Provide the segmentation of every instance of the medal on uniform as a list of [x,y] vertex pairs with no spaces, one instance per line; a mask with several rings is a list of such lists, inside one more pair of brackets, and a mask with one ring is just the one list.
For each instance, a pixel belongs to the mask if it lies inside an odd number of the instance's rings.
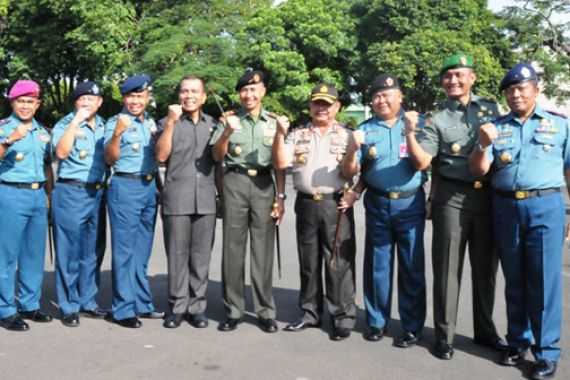
[[132,146],[133,150],[135,151],[139,151],[140,147],[140,144],[138,143],[134,143]]
[[15,157],[16,161],[22,161],[24,158],[24,154],[20,152],[18,152]]
[[486,111],[487,109],[487,107],[483,105],[480,107],[481,112],[482,111]]
[[500,158],[503,163],[507,163],[511,162],[511,154],[507,152],[504,152],[500,157]]
[[303,165],[307,162],[306,161],[305,155],[301,155],[297,156],[297,162],[299,165]]
[[[85,150],[81,150],[79,155],[81,159],[85,159],[87,156],[87,152]],[[134,150],[134,147],[133,148]]]
[[490,109],[488,112],[489,115],[492,115],[493,113]]
[[240,146],[236,146],[234,149],[234,155],[239,156],[242,152],[242,148]]
[[480,118],[482,118],[484,115],[484,113],[480,111],[477,113],[477,117]]
[[452,153],[456,153],[455,154],[460,152],[461,146],[457,143],[455,143],[451,145],[451,149]]
[[370,157],[374,157],[376,154],[376,150],[375,146],[371,146],[368,151],[368,153]]
[[547,144],[546,143],[543,147],[544,152],[549,152],[551,149],[551,145]]

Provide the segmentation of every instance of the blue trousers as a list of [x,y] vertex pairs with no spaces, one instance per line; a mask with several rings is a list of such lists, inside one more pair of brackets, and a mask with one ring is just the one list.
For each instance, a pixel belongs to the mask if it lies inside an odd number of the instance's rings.
[[507,337],[509,346],[520,349],[526,349],[530,346],[536,360],[547,359],[556,362],[560,356],[560,348],[557,343],[560,339],[562,318],[562,257],[565,217],[565,206],[561,192],[547,195],[520,200],[495,195],[493,205],[495,230],[498,241],[501,264],[506,282],[505,292],[507,307],[508,330]]
[[[47,217],[47,199],[44,189],[33,190],[29,189],[22,189],[0,185],[0,318],[6,318],[14,315],[18,311],[32,311],[40,308],[41,289],[44,273],[44,260],[46,241]],[[16,266],[18,270],[18,292],[19,308],[16,304],[15,292]]]
[[100,228],[99,223],[106,224],[106,219],[99,220],[101,204],[104,194],[104,190],[87,189],[78,188],[64,183],[57,183],[52,194],[54,240],[56,252],[56,292],[59,306],[63,315],[80,312],[80,309],[91,310],[98,308],[95,298],[98,291],[100,268],[104,251],[98,250],[101,239],[105,239],[105,228]]
[[398,305],[403,330],[421,333],[426,317],[426,295],[424,245],[423,239],[425,224],[424,192],[420,191],[410,198],[394,200],[376,194],[367,190],[364,201],[366,220],[366,233],[363,277],[364,283],[364,298],[367,324],[372,327],[384,328],[389,321],[391,314],[393,271],[396,249],[398,261]]
[[134,317],[138,314],[153,311],[154,307],[147,275],[147,266],[152,250],[157,211],[156,190],[155,181],[137,180],[113,176],[108,193],[108,203],[112,240],[112,262],[113,294],[112,309],[113,317],[118,320]]

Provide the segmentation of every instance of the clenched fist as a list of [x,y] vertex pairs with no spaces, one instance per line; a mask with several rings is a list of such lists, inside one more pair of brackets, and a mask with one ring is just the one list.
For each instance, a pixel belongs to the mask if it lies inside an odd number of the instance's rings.
[[179,120],[182,114],[182,109],[181,105],[169,105],[168,110],[168,120],[172,122],[175,122]]
[[121,136],[127,129],[131,124],[131,119],[126,115],[120,115],[118,118],[114,132],[115,136]]
[[494,124],[490,123],[485,123],[487,124],[484,124],[480,127],[478,143],[484,148],[489,147],[498,136],[498,132]]
[[419,122],[419,113],[415,111],[408,111],[404,113],[405,133],[408,134],[412,134],[416,132],[416,128]]

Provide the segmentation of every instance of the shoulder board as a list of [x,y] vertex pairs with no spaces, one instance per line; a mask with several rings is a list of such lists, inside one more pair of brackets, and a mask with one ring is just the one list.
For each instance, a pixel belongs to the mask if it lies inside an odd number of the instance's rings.
[[492,98],[480,98],[480,101],[490,103],[497,103],[497,100]]
[[555,110],[544,110],[547,112],[552,114],[563,118],[565,119],[569,118],[567,117],[569,116],[559,111]]
[[0,126],[4,125],[10,122],[11,119],[10,118],[6,118],[0,121]]
[[119,115],[115,115],[113,116],[106,121],[108,122],[115,121],[117,120]]
[[501,115],[497,117],[493,120],[490,122],[499,122],[507,118],[508,115],[509,117],[509,114],[503,114],[505,115]]
[[232,110],[224,112],[221,116],[225,117],[230,116],[236,115],[238,113],[234,110]]
[[65,123],[69,123],[73,120],[73,116],[71,115],[67,115],[69,116],[64,117],[61,121]]

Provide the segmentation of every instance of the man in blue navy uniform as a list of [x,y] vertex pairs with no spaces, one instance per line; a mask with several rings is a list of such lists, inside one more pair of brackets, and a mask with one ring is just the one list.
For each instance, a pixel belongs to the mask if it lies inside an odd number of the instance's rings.
[[207,303],[206,295],[211,251],[213,244],[216,220],[215,163],[211,155],[210,137],[216,127],[216,121],[200,109],[207,99],[204,81],[197,76],[186,76],[180,81],[178,94],[179,103],[168,106],[168,116],[159,122],[160,137],[156,145],[157,161],[166,163],[166,173],[164,187],[162,194],[162,215],[165,245],[168,262],[168,289],[171,312],[162,324],[167,328],[177,328],[185,317],[192,326],[198,328],[208,327],[208,320],[205,314]]
[[157,129],[155,122],[145,110],[150,97],[149,88],[152,79],[145,75],[136,75],[126,80],[120,88],[123,99],[124,111],[108,120],[106,125],[105,136],[105,158],[108,164],[113,166],[114,172],[108,192],[108,202],[112,239],[112,257],[113,289],[112,320],[124,327],[137,328],[143,326],[138,317],[156,319],[162,318],[165,314],[156,310],[153,302],[147,275],[147,266],[152,250],[157,210],[156,183],[156,166],[154,148]]
[[[10,90],[8,96],[13,111],[10,117],[0,121],[0,326],[12,331],[26,331],[30,326],[22,319],[30,319],[36,322],[50,322],[53,318],[40,311],[41,286],[44,274],[44,261],[46,238],[48,200],[46,193],[50,190],[52,178],[49,132],[33,118],[40,105],[40,87],[36,82],[28,80],[19,80]],[[18,270],[18,305],[15,299],[16,266]]]
[[372,105],[375,116],[361,124],[355,133],[354,144],[350,147],[343,163],[345,175],[351,176],[361,170],[361,180],[355,189],[357,196],[366,187],[364,202],[366,213],[366,232],[364,266],[364,295],[367,325],[364,338],[370,341],[380,341],[386,332],[391,313],[394,251],[397,247],[398,269],[398,307],[404,334],[394,342],[396,346],[405,348],[413,346],[419,339],[426,318],[426,291],[423,235],[425,226],[425,197],[423,186],[427,176],[414,167],[407,154],[406,131],[405,124],[412,123],[419,128],[423,128],[423,117],[414,111],[406,112],[402,107],[403,96],[398,78],[391,74],[383,74],[374,79],[370,89]]
[[104,158],[103,145],[105,122],[103,118],[96,114],[103,101],[99,88],[94,82],[88,81],[77,85],[72,94],[75,110],[58,122],[53,129],[52,149],[59,160],[58,171],[58,178],[52,197],[54,232],[56,255],[56,291],[58,302],[62,315],[62,323],[69,327],[79,326],[79,312],[90,318],[102,318],[107,314],[99,309],[95,297],[98,291],[100,268],[104,251],[97,250],[97,245],[100,239],[105,239],[105,228],[99,225],[107,223],[104,218],[100,220],[100,211],[104,196],[106,177],[109,170]]
[[569,122],[566,117],[543,109],[535,102],[539,93],[537,73],[530,64],[521,63],[509,70],[501,82],[500,90],[504,92],[511,113],[481,127],[477,146],[470,158],[470,167],[474,175],[481,175],[490,171],[494,190],[493,209],[495,234],[506,284],[506,292],[508,327],[507,340],[509,346],[501,357],[501,365],[514,366],[522,362],[529,346],[536,360],[529,375],[534,379],[542,379],[554,376],[561,351],[558,344],[561,334],[562,312],[562,255],[564,235],[565,205],[561,188],[570,183],[570,147]]

